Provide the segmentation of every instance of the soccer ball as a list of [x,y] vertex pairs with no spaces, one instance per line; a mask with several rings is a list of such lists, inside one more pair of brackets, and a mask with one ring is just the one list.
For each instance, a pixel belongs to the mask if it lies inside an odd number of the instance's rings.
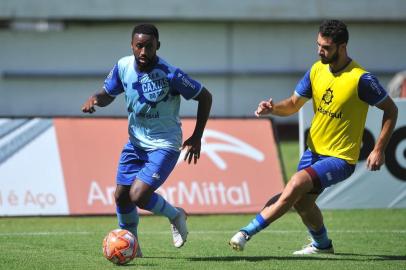
[[123,265],[131,261],[135,257],[138,246],[138,243],[136,238],[132,233],[127,230],[123,229],[116,229],[108,233],[108,235],[104,238],[103,243],[103,253],[104,257],[115,264],[119,265]]

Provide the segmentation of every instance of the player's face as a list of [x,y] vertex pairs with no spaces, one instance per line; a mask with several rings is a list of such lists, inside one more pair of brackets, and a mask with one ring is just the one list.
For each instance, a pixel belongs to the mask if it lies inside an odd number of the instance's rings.
[[152,65],[153,65],[156,58],[156,52],[159,46],[159,43],[153,35],[135,33],[132,40],[131,45],[136,61],[137,65],[140,69],[146,69]]
[[320,32],[317,39],[318,53],[320,57],[322,63],[325,64],[330,64],[334,63],[338,60],[339,56],[339,46],[335,43],[333,42],[332,38],[328,37],[324,37],[320,35]]

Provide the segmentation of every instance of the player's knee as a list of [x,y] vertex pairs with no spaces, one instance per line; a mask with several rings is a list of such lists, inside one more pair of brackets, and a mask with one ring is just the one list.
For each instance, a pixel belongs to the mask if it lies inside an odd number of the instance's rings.
[[149,201],[147,197],[144,193],[137,190],[131,190],[131,192],[129,194],[131,202],[138,206],[139,207],[143,209],[147,206],[148,202]]
[[129,194],[131,202],[137,205],[138,206],[139,202],[140,204],[141,198],[140,193],[136,191],[132,190]]
[[303,187],[303,183],[304,184],[302,179],[296,174],[294,175],[293,175],[289,182],[290,189],[291,189],[296,192],[297,191],[298,191]]
[[117,206],[124,206],[131,202],[129,196],[129,190],[128,190],[117,188],[114,194],[115,200]]
[[295,173],[297,174],[294,174],[288,184],[292,190],[293,193],[302,194],[306,193],[311,190],[311,189],[313,185],[311,179],[306,178],[302,177],[299,173]]

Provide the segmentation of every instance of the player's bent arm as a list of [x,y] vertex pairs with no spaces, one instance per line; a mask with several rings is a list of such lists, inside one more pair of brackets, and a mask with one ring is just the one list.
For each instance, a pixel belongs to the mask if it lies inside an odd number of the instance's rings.
[[95,94],[97,101],[97,106],[102,107],[104,107],[108,105],[114,101],[115,97],[114,97],[110,95],[103,89],[102,90]]
[[292,96],[273,105],[271,112],[273,115],[282,116],[289,116],[298,112],[303,105],[308,101],[308,98],[302,97],[296,94],[293,94]]
[[385,150],[390,138],[396,123],[398,112],[397,106],[395,105],[393,101],[390,97],[385,97],[387,98],[375,106],[384,111],[382,122],[382,126],[381,131],[374,148],[369,155],[367,159],[367,168],[372,171],[379,170],[381,166],[385,163]]
[[375,149],[382,151],[384,151],[389,141],[393,131],[396,124],[398,113],[398,109],[396,105],[393,101],[391,97],[387,96],[383,101],[376,105],[377,108],[381,109],[384,113],[382,119],[382,126],[380,134],[374,148]]
[[193,159],[195,165],[200,157],[201,145],[201,140],[203,133],[205,127],[210,113],[212,101],[212,95],[207,89],[203,87],[198,96],[193,99],[199,102],[198,103],[197,118],[194,131],[191,137],[188,138],[182,145],[181,149],[187,148],[186,155],[185,153],[184,160],[190,164]]
[[196,125],[193,134],[193,136],[200,138],[202,137],[204,129],[208,120],[211,108],[212,102],[212,96],[210,92],[209,92],[204,86],[198,96],[194,98],[198,103],[197,116]]
[[110,104],[114,99],[115,98],[111,96],[103,89],[88,98],[82,107],[82,111],[85,113],[91,113],[95,112],[95,105],[99,106],[100,107],[104,107]]

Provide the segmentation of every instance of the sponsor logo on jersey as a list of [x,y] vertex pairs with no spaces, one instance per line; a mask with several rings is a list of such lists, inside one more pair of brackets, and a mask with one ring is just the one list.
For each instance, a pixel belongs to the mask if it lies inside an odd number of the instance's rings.
[[155,180],[160,180],[160,175],[158,173],[154,173],[152,176],[152,178],[157,179]]
[[157,111],[153,113],[148,113],[138,112],[136,115],[136,117],[140,117],[148,119],[157,119],[161,116],[159,116],[159,112]]
[[371,79],[370,82],[371,88],[376,94],[377,95],[379,96],[382,95],[381,87],[379,85],[375,80]]
[[[160,102],[164,102],[168,100],[170,89],[169,81],[167,77],[167,73],[163,70],[159,68],[156,68],[149,73],[139,77],[137,81],[132,84],[133,89],[137,91],[139,96],[139,100],[138,100],[141,104],[145,103],[149,104],[153,108]],[[152,118],[158,118],[156,117],[149,117]]]
[[181,76],[182,84],[186,87],[187,87],[191,88],[195,90],[196,88],[196,87],[188,78],[188,77],[183,74],[179,73],[178,74],[178,78],[180,78]]
[[328,105],[332,102],[333,96],[334,98],[333,91],[331,89],[327,89],[325,93],[322,98],[322,99],[326,105]]
[[153,81],[143,83],[142,86],[143,93],[146,94],[153,92],[157,92],[158,91],[162,92],[162,89],[169,86],[168,80],[166,79],[161,79]]
[[155,69],[150,73],[143,76],[140,81],[143,96],[149,101],[154,102],[159,102],[168,94],[169,90],[169,83],[166,77],[166,73],[159,69]]
[[334,112],[330,110],[327,110],[323,108],[320,105],[317,109],[317,111],[324,115],[328,116],[332,118],[334,118],[341,119],[343,114],[342,112]]
[[[324,115],[334,118],[341,119],[343,114],[341,113],[343,112],[334,112],[331,110],[323,108],[321,104],[318,106],[317,111]],[[334,97],[333,92],[330,88],[326,90],[322,97],[322,100],[326,106],[330,105],[330,103],[332,103]]]

